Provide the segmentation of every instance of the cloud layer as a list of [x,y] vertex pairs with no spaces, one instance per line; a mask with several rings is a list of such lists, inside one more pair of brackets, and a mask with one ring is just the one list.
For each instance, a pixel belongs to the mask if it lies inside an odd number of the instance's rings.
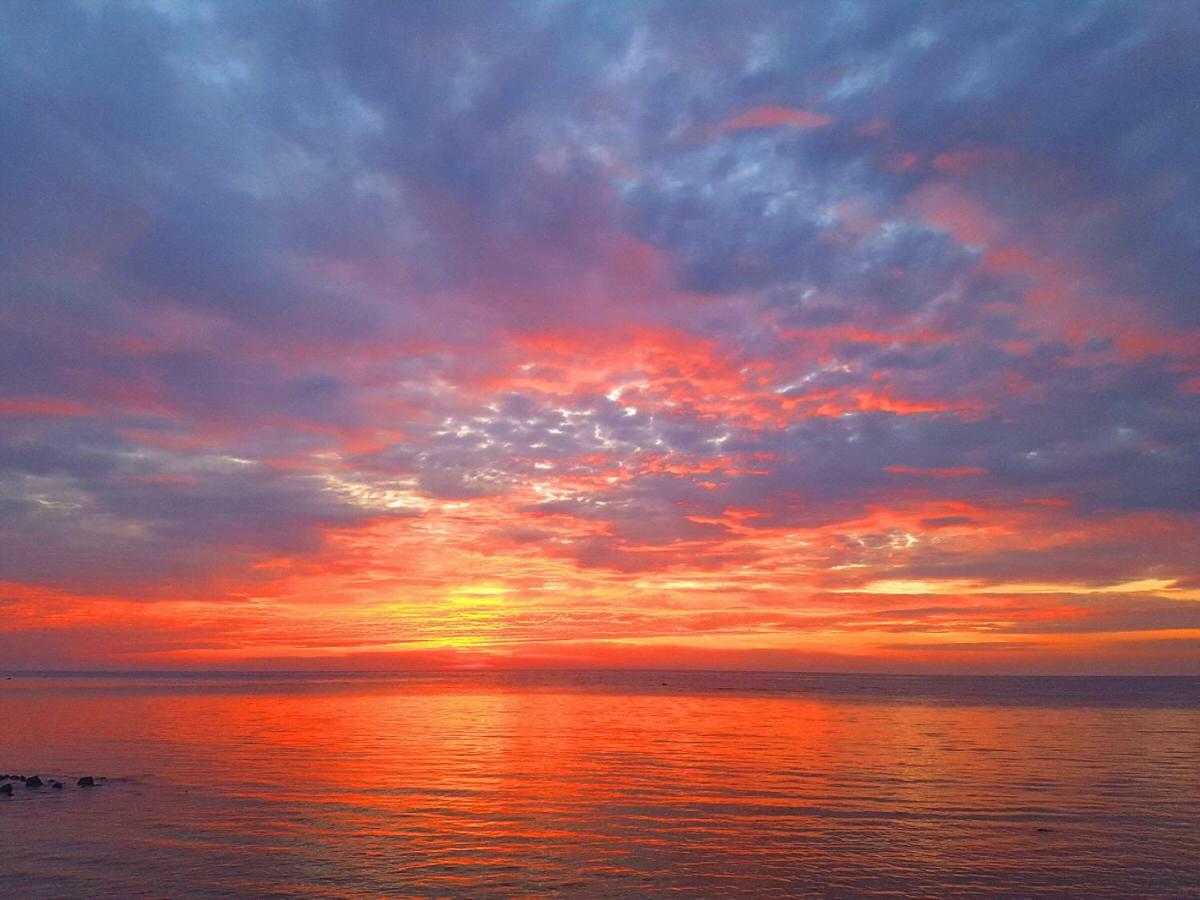
[[1033,671],[1190,671],[1200,657],[1200,304],[1200,175],[1193,152],[1200,135],[1200,8],[1185,4],[675,3],[78,3],[7,3],[0,18],[0,614],[0,657],[28,667],[242,664],[285,659],[343,664],[722,665]]

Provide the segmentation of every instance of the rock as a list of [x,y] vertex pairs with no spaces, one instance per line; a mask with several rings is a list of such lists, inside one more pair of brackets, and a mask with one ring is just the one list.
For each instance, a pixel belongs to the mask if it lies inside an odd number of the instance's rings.
[[13,792],[13,787],[11,783],[6,783],[0,786],[0,796],[11,796]]
[[37,775],[28,777],[25,781],[26,788],[35,788],[43,786],[43,783]]
[[77,784],[80,787],[91,787],[95,786],[95,779],[91,776],[84,776],[78,779]]
[[59,790],[63,789],[63,785],[61,782],[54,780],[50,780],[50,786],[54,789]]

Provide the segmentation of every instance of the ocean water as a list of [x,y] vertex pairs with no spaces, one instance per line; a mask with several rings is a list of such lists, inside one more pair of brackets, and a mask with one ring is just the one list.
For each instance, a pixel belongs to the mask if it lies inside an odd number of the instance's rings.
[[[489,674],[121,676],[17,676],[0,682],[0,772],[70,779],[66,790],[15,788],[13,798],[0,798],[0,894],[7,896],[660,896],[883,894],[894,896],[969,894],[1114,896],[1180,896],[1200,893],[1200,678],[949,678],[657,672]],[[74,785],[84,773],[107,777],[96,789]]]

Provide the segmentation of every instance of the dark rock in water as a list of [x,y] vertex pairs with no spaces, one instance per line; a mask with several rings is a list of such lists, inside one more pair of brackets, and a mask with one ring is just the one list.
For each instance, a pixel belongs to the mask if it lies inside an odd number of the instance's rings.
[[30,777],[25,780],[26,787],[30,788],[34,788],[43,786],[43,783],[39,777],[35,775]]
[[95,779],[91,776],[83,776],[77,780],[77,785],[81,787],[90,787],[95,786]]
[[1040,827],[1036,829],[1040,833],[1046,833],[1051,831],[1051,829],[1049,828],[1044,827]]
[[0,796],[11,796],[13,792],[13,787],[11,783],[6,783],[0,786]]
[[59,790],[63,789],[63,784],[55,780],[50,780],[50,786],[54,789]]

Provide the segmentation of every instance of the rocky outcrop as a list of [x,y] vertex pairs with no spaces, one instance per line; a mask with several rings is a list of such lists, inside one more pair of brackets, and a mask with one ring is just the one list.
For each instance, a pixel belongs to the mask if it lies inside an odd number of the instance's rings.
[[[12,796],[15,783],[23,783],[27,788],[34,789],[48,787],[54,790],[63,790],[68,786],[58,779],[47,777],[44,781],[39,775],[27,776],[14,774],[0,773],[0,796]],[[88,788],[100,786],[107,780],[102,777],[88,775],[76,778],[76,785],[80,788]]]

